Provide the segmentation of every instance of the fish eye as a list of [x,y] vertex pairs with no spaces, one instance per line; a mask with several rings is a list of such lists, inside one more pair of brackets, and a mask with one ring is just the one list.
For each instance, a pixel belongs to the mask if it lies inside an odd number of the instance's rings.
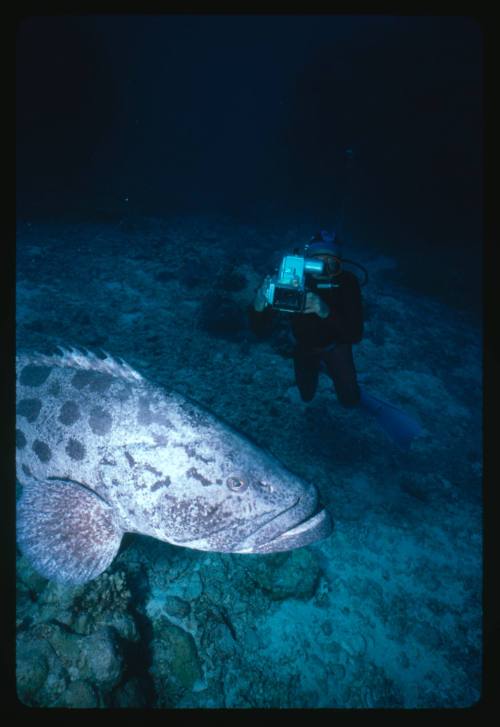
[[242,492],[247,488],[248,484],[241,478],[237,476],[231,476],[227,478],[226,483],[229,489],[238,492]]

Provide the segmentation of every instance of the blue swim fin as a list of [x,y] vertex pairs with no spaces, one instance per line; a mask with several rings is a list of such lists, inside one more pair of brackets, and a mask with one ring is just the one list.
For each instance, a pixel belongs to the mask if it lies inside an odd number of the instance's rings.
[[408,450],[414,438],[422,435],[424,431],[419,422],[402,410],[389,403],[379,399],[360,387],[361,396],[360,403],[363,409],[374,415],[379,425],[401,449]]

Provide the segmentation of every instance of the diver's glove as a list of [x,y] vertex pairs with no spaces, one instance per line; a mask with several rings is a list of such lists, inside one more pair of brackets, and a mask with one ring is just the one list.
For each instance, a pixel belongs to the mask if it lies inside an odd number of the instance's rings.
[[255,312],[261,312],[267,307],[268,303],[265,293],[269,283],[270,276],[266,276],[260,287],[258,289],[256,293],[253,305]]
[[307,314],[310,313],[314,313],[321,318],[327,318],[330,314],[330,309],[328,305],[316,294],[312,292],[308,292],[306,295],[306,302],[305,307],[303,312]]

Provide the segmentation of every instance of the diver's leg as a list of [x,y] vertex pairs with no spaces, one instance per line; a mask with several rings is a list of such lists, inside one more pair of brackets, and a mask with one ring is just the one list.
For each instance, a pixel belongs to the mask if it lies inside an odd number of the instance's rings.
[[414,438],[425,433],[419,422],[404,411],[387,402],[380,400],[358,386],[357,377],[352,354],[352,346],[348,344],[338,344],[334,350],[323,354],[322,358],[325,363],[328,375],[332,378],[339,402],[343,405],[350,407],[360,405],[363,410],[373,415],[380,426],[401,449],[408,450]]
[[307,402],[311,401],[314,397],[318,383],[320,360],[318,355],[296,351],[294,354],[294,367],[296,383],[303,401]]
[[360,390],[357,381],[357,377],[353,357],[351,344],[337,344],[334,349],[323,354],[322,358],[326,365],[328,375],[332,379],[338,400],[343,406],[351,407],[359,405],[360,399]]

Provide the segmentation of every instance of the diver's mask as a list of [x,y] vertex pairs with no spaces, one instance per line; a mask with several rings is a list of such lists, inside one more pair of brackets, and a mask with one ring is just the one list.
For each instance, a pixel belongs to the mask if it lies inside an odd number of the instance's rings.
[[313,254],[314,259],[319,259],[323,261],[323,272],[320,274],[312,274],[315,279],[327,279],[337,277],[341,272],[341,258],[330,254]]
[[305,246],[304,254],[306,257],[323,260],[323,271],[320,275],[315,274],[313,278],[320,279],[329,279],[334,278],[340,274],[341,270],[341,265],[342,245],[335,232],[332,233],[322,230],[314,235]]

